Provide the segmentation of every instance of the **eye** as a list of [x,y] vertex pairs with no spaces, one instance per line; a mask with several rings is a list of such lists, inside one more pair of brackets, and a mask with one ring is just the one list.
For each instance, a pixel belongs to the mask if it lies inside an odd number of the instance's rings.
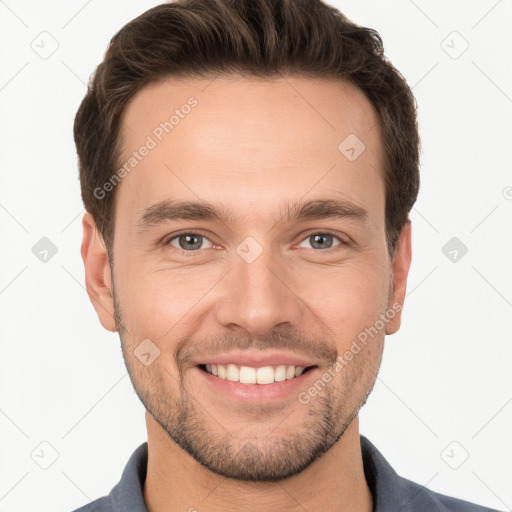
[[[337,236],[332,233],[326,232],[318,232],[310,235],[303,240],[299,246],[300,247],[304,247],[302,244],[309,242],[314,249],[330,249],[336,247],[340,245],[344,245],[345,243],[341,238]],[[333,239],[338,240],[337,244],[333,245]]]
[[186,232],[175,235],[167,240],[164,245],[170,245],[177,248],[186,251],[195,251],[199,249],[205,249],[210,247],[203,247],[203,242],[207,241],[213,246],[212,242],[205,236],[198,233]]
[[[163,242],[165,246],[169,245],[179,250],[190,252],[195,252],[203,249],[212,248],[214,245],[206,236],[195,232],[182,232],[175,235]],[[306,247],[302,244],[309,243],[313,249],[329,250],[342,245],[348,245],[341,238],[333,233],[327,232],[317,232],[309,235],[299,244],[299,247]],[[207,246],[203,246],[204,243],[211,244]]]

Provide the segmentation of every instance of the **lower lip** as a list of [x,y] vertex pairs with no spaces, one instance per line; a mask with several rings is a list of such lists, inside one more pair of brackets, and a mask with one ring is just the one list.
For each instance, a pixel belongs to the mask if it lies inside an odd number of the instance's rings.
[[207,383],[213,387],[215,391],[234,399],[246,403],[269,403],[279,401],[288,398],[299,391],[305,389],[306,381],[316,374],[318,367],[312,368],[299,376],[292,379],[279,382],[274,382],[270,384],[246,384],[230,381],[213,375],[198,367],[193,368],[204,377]]

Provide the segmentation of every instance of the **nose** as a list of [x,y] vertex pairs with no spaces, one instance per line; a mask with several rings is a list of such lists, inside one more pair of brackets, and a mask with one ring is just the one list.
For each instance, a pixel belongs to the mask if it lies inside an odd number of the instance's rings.
[[238,331],[244,331],[253,336],[266,336],[273,328],[281,327],[296,328],[300,322],[304,311],[304,305],[300,297],[296,294],[291,269],[286,267],[285,263],[274,258],[270,252],[264,251],[254,262],[248,263],[242,259],[237,260],[234,267],[223,282],[224,288],[218,302],[216,313],[217,320],[223,327]]

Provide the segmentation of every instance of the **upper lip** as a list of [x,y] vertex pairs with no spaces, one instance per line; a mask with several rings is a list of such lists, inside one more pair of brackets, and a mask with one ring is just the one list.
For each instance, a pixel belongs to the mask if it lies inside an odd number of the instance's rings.
[[197,365],[204,364],[220,364],[224,365],[231,363],[242,366],[257,367],[268,366],[289,365],[305,367],[316,366],[315,362],[302,356],[296,355],[292,353],[278,351],[266,350],[264,351],[234,351],[214,356],[206,356],[196,362]]

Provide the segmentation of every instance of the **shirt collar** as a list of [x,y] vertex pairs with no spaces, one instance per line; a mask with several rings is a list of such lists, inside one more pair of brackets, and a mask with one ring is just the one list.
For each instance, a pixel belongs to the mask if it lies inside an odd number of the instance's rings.
[[399,476],[389,463],[371,442],[364,436],[360,434],[361,447],[365,477],[373,499],[373,512],[418,512],[418,510],[427,510],[431,512],[445,512],[445,509],[430,490],[416,483]]
[[[430,512],[441,512],[445,510],[431,492],[421,486],[399,476],[373,444],[365,436],[360,435],[364,471],[365,477],[373,498],[373,512],[414,512],[418,510],[418,506]],[[110,497],[113,512],[148,512],[143,497],[143,489],[147,471],[148,445],[145,441],[132,454],[117,485],[111,490]]]

